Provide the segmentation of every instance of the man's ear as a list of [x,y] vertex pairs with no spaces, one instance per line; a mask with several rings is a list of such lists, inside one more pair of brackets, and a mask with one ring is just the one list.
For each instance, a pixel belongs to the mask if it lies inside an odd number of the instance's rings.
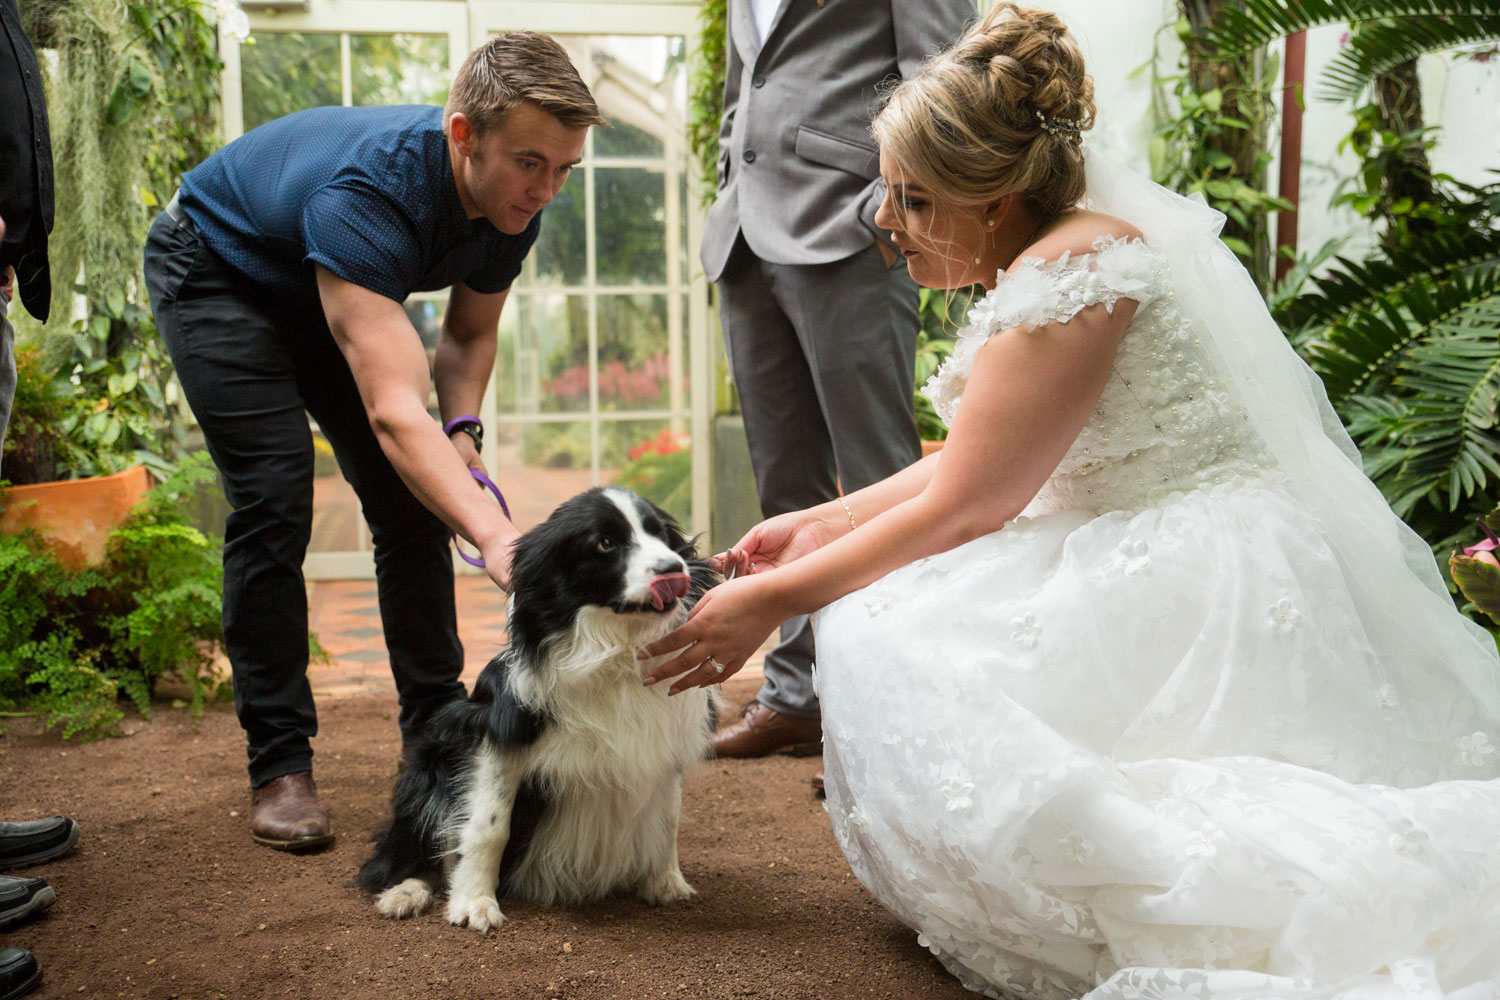
[[472,124],[462,112],[454,112],[449,119],[449,134],[457,146],[460,153],[467,157],[472,156],[475,150],[476,142],[476,136]]

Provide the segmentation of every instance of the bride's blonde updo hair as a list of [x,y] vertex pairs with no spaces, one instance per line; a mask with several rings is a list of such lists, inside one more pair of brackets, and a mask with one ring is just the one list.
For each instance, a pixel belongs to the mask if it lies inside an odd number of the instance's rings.
[[1002,2],[949,49],[929,60],[918,74],[895,87],[872,124],[873,136],[915,184],[947,200],[966,206],[988,205],[1010,194],[1027,198],[1049,217],[1074,207],[1084,196],[1085,174],[1080,137],[1095,121],[1093,86],[1077,43],[1057,15]]

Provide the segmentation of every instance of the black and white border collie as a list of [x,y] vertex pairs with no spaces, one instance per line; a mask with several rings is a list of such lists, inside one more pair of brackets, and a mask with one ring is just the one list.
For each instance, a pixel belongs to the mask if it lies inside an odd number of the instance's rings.
[[509,645],[483,669],[469,698],[440,708],[410,748],[393,796],[393,817],[356,879],[384,915],[399,919],[425,912],[440,885],[446,884],[448,922],[483,932],[503,922],[498,896],[568,906],[628,889],[652,905],[682,900],[694,892],[681,873],[676,850],[683,771],[705,757],[717,707],[717,694],[698,687],[668,698],[665,684],[644,688],[643,675],[657,660],[637,661],[638,650],[676,626],[717,576],[665,512],[624,488],[596,488],[568,500],[516,542],[508,620]]

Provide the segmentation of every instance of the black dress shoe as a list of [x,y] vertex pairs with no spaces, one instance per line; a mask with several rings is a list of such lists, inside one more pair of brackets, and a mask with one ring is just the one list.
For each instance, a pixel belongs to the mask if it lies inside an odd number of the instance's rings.
[[0,1000],[12,1000],[31,992],[40,983],[41,973],[38,963],[29,951],[16,947],[6,947],[0,950]]
[[49,818],[22,822],[0,822],[0,869],[15,869],[39,864],[63,855],[75,845],[79,836],[79,828],[76,822],[62,815]]
[[6,927],[50,906],[56,900],[56,891],[42,878],[25,878],[0,875],[0,928]]

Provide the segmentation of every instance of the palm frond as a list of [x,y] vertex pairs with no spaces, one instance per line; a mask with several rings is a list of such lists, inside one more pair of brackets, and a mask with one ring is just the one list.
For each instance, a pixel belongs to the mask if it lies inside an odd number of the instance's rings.
[[1358,24],[1378,19],[1405,21],[1426,18],[1480,17],[1500,15],[1500,0],[1247,0],[1241,5],[1224,5],[1203,38],[1223,58],[1233,58],[1263,47],[1276,39],[1321,25],[1345,22]]
[[1403,355],[1389,388],[1398,398],[1365,394],[1348,400],[1349,430],[1362,445],[1367,473],[1378,483],[1398,514],[1405,518],[1423,503],[1454,512],[1466,499],[1494,491],[1500,479],[1500,435],[1496,434],[1500,373],[1500,291],[1453,312],[1422,341]]
[[1488,13],[1453,14],[1442,17],[1407,17],[1391,23],[1365,24],[1324,73],[1320,99],[1335,101],[1358,98],[1376,76],[1420,55],[1451,49],[1471,43],[1500,38],[1500,12]]
[[1418,282],[1443,282],[1449,275],[1500,263],[1500,231],[1478,228],[1462,230],[1444,229],[1416,244],[1385,250],[1379,255],[1360,262],[1338,256],[1336,269],[1311,281],[1315,289],[1276,304],[1274,315],[1284,330],[1295,331],[1337,323],[1356,313],[1374,312],[1378,300],[1403,297],[1408,286]]

